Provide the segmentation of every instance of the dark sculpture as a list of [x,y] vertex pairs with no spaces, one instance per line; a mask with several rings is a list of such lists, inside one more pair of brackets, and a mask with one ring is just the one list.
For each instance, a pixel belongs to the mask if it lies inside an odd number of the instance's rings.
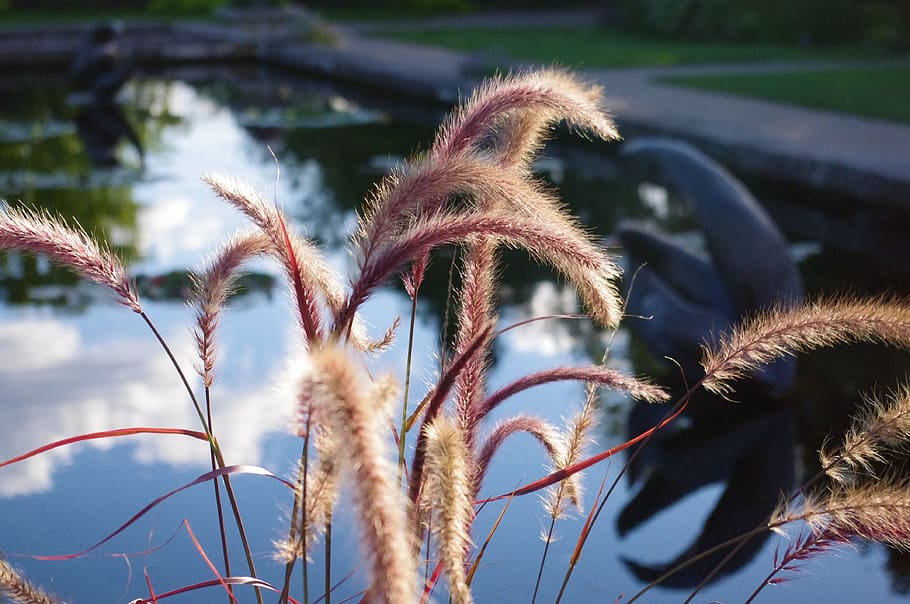
[[71,67],[70,76],[72,86],[75,91],[91,93],[95,100],[112,99],[133,72],[130,62],[125,56],[120,41],[122,27],[117,23],[112,24],[102,24],[93,28],[79,49]]
[[132,65],[122,49],[120,27],[116,24],[105,24],[94,27],[80,48],[71,66],[70,79],[74,94],[71,98],[79,108],[75,121],[79,135],[94,167],[112,167],[119,164],[116,154],[116,148],[122,139],[128,140],[136,150],[144,167],[144,150],[138,135],[125,117],[122,110],[113,98],[132,74]]
[[[631,270],[641,267],[628,294],[627,313],[652,318],[630,322],[630,326],[644,341],[656,357],[670,356],[681,364],[689,380],[699,377],[700,343],[712,338],[742,318],[774,304],[799,302],[804,294],[802,279],[788,251],[785,239],[771,219],[742,184],[725,169],[696,149],[682,142],[659,139],[640,139],[626,145],[622,151],[628,159],[655,162],[661,178],[683,198],[701,228],[708,257],[687,250],[657,228],[630,222],[621,223],[618,234]],[[775,390],[782,391],[792,385],[796,366],[791,358],[765,369],[756,379]]]

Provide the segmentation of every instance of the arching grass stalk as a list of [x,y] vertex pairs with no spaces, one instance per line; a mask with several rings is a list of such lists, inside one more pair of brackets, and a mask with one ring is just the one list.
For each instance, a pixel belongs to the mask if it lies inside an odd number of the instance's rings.
[[[910,348],[910,304],[901,299],[881,297],[864,300],[843,296],[812,301],[798,307],[775,307],[748,318],[712,347],[705,347],[702,363],[706,374],[698,384],[722,396],[732,392],[732,383],[758,368],[785,356],[851,342],[879,342],[902,348]],[[850,459],[855,450],[864,451],[869,449],[867,439],[883,438],[884,444],[895,437],[889,430],[879,428],[865,432],[858,427],[848,435],[844,453],[835,457],[822,455],[823,469],[786,500],[791,502],[796,494],[803,492],[843,460],[849,468],[866,467],[870,460]],[[690,602],[720,571],[748,540],[767,529],[763,526],[721,545],[734,547],[690,593],[685,602]],[[700,554],[664,574],[638,593],[637,597],[704,554]],[[875,412],[866,418],[887,427],[888,421],[880,422]],[[903,420],[904,415],[899,409],[898,417],[890,416],[889,421]],[[839,470],[831,477],[838,481],[844,474]],[[896,430],[898,438],[907,438],[904,431]],[[718,546],[708,551],[721,551]]]
[[[634,595],[626,604],[630,604],[670,577],[702,559],[728,548],[733,548],[717,564],[710,573],[693,591],[688,597],[689,601],[731,560],[735,554],[752,539],[766,532],[769,528],[769,524],[765,523],[759,525],[754,529],[716,545],[687,559],[683,562],[666,571]],[[840,456],[832,457],[829,465],[825,465],[813,476],[791,492],[786,499],[786,503],[791,503],[803,493],[807,492],[825,476],[833,465],[839,463]]]
[[[689,604],[701,590],[709,584],[717,575],[749,541],[762,532],[753,533],[747,534],[735,544],[725,556],[718,563],[699,583],[690,593],[684,601],[684,604]],[[764,529],[767,527],[760,527]]]
[[631,604],[639,599],[646,593],[663,582],[663,581],[693,564],[703,559],[716,553],[737,545],[769,530],[773,530],[773,527],[764,524],[755,529],[737,536],[707,549],[687,559],[661,575],[654,580],[631,597],[626,604]]
[[[856,487],[857,472],[862,470],[874,476],[873,463],[887,463],[884,454],[889,451],[904,451],[910,441],[910,386],[905,384],[900,386],[884,401],[871,397],[866,398],[863,406],[845,435],[841,447],[833,452],[826,442],[819,452],[821,468],[816,474],[792,492],[785,502],[786,506],[792,504],[800,494],[810,493],[813,486],[826,475],[840,488]],[[747,540],[739,544],[713,568],[711,572],[691,593],[690,600],[723,568]],[[826,546],[832,545],[833,535],[826,535]],[[762,584],[754,595],[763,588]],[[805,547],[812,546],[806,542]]]
[[[713,348],[705,348],[702,363],[705,373],[702,383],[707,390],[723,395],[732,391],[730,383],[743,377],[753,370],[784,356],[851,342],[879,342],[902,348],[910,348],[910,305],[900,299],[881,297],[864,300],[843,296],[825,300],[817,300],[795,308],[779,306],[768,310],[746,320]],[[690,602],[725,565],[745,543],[740,543],[697,585],[685,602]]]

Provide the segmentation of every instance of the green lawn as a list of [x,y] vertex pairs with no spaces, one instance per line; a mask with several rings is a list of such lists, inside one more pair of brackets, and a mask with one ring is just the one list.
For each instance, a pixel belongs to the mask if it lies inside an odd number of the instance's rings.
[[778,45],[760,44],[735,45],[731,44],[683,42],[653,39],[632,34],[595,28],[586,29],[568,28],[515,28],[495,30],[488,29],[391,32],[376,34],[386,38],[444,46],[457,49],[488,54],[493,62],[504,56],[546,63],[557,63],[564,66],[582,68],[614,66],[666,66],[680,64],[833,58],[850,58],[870,56],[871,51],[853,47],[830,49],[808,49]]
[[789,73],[666,78],[661,81],[685,86],[767,99],[897,121],[910,122],[910,65],[901,68],[845,69]]

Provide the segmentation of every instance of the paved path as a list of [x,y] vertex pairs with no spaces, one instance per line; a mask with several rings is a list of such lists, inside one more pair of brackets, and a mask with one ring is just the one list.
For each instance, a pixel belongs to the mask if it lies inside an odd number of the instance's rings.
[[[620,125],[631,131],[654,131],[691,139],[721,160],[742,170],[848,193],[862,198],[902,205],[910,210],[910,125],[866,118],[725,94],[708,92],[661,83],[658,78],[668,75],[685,75],[706,72],[705,68],[598,70],[587,73],[605,87],[607,103]],[[723,70],[737,70],[732,66],[724,66]]]
[[[684,88],[659,82],[662,76],[733,72],[754,72],[811,69],[839,64],[810,62],[656,68],[586,70],[585,75],[604,86],[608,105],[626,137],[645,133],[678,136],[696,144],[736,170],[839,192],[910,210],[910,125]],[[376,70],[390,87],[401,83],[415,92],[428,94],[443,102],[453,102],[476,82],[469,72],[478,70],[481,60],[466,54],[395,41],[366,38],[359,32],[395,28],[390,24],[372,24],[345,30],[345,40],[338,52],[360,64],[360,71]],[[592,13],[583,11],[571,13],[521,14],[513,22],[529,26],[561,19],[570,24],[594,24]],[[420,27],[495,26],[509,22],[507,14],[488,17],[473,16],[420,23]]]

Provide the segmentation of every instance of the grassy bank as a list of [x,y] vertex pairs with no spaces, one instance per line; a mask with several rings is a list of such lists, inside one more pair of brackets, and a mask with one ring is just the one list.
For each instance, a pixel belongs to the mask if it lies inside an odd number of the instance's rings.
[[910,105],[903,100],[910,98],[910,66],[886,68],[859,68],[787,73],[683,77],[666,78],[662,80],[673,84],[812,107],[910,123]]

